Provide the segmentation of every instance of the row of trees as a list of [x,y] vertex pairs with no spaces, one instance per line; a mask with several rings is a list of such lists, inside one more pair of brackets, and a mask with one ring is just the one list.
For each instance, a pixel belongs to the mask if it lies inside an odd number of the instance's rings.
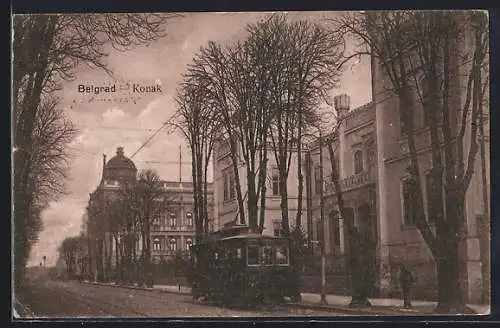
[[75,15],[65,14],[63,15],[17,15],[13,17],[13,41],[12,122],[13,126],[14,246],[15,288],[19,287],[22,282],[23,272],[31,247],[36,242],[42,226],[41,213],[48,205],[49,201],[57,199],[64,191],[68,156],[67,145],[75,134],[75,130],[57,105],[56,92],[60,89],[62,81],[73,79],[75,70],[81,63],[110,72],[105,63],[106,54],[104,47],[109,44],[119,51],[125,51],[136,45],[146,44],[165,35],[164,24],[169,15],[142,14],[105,14]]
[[[215,143],[227,147],[230,152],[231,169],[234,176],[238,215],[239,222],[248,224],[255,232],[263,231],[269,155],[273,156],[277,164],[281,202],[283,233],[288,236],[290,232],[289,224],[287,184],[293,152],[297,151],[301,163],[302,139],[308,130],[316,126],[320,117],[318,106],[328,99],[328,92],[337,85],[340,74],[338,65],[343,53],[343,40],[331,33],[323,26],[305,21],[290,22],[285,15],[272,15],[256,23],[249,24],[246,29],[246,37],[242,40],[231,43],[210,42],[197,53],[188,68],[177,94],[178,111],[176,123],[190,144],[193,155],[193,174],[198,203],[203,211],[194,215],[201,228],[206,220],[206,192],[202,191],[206,183],[206,171]],[[302,169],[300,165],[296,173],[299,179],[299,196],[301,200],[303,193]],[[301,230],[302,200],[300,201],[296,221],[296,228]],[[244,176],[240,176],[242,165],[245,169]]]
[[[198,235],[202,234],[206,205],[204,201],[208,161],[216,142],[227,147],[234,176],[239,220],[258,232],[263,230],[269,154],[273,154],[278,168],[283,234],[290,235],[287,186],[292,153],[298,156],[297,172],[299,201],[295,229],[301,228],[303,183],[302,170],[302,146],[305,136],[319,127],[323,135],[335,136],[342,121],[338,118],[334,127],[325,129],[318,105],[329,100],[328,94],[337,84],[343,64],[361,55],[371,55],[375,65],[380,66],[384,77],[390,81],[385,86],[386,93],[399,98],[402,129],[408,140],[410,163],[408,172],[411,177],[417,226],[433,255],[437,266],[439,298],[438,310],[448,312],[463,311],[464,303],[460,291],[458,250],[464,219],[465,196],[474,170],[479,144],[478,139],[484,136],[483,123],[488,81],[488,41],[487,16],[481,12],[433,12],[400,11],[347,14],[330,22],[330,28],[304,21],[289,21],[285,15],[273,15],[247,26],[246,37],[241,41],[226,43],[211,42],[198,52],[189,66],[177,94],[178,110],[176,123],[190,144],[193,157],[193,177],[198,211],[194,214]],[[331,163],[332,179],[340,212],[348,230],[352,297],[352,306],[369,306],[365,284],[367,275],[363,261],[363,238],[353,222],[346,216],[334,151],[331,138],[325,138]],[[416,133],[417,104],[423,109],[430,135],[432,178],[430,213],[435,216],[436,228],[432,230],[425,216]],[[353,55],[344,56],[344,45],[354,39],[361,42]],[[240,167],[245,166],[245,176],[240,176]],[[462,96],[462,109],[455,106]],[[457,83],[466,80],[465,86]],[[244,183],[246,194],[241,190]]]

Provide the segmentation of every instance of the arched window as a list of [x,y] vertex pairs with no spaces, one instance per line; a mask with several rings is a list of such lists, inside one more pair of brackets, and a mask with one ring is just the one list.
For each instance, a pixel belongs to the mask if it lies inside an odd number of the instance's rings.
[[409,178],[402,180],[402,191],[403,213],[403,218],[404,224],[409,225],[414,225],[416,222],[416,205],[413,198],[414,196],[414,190],[415,190],[414,186],[415,182]]
[[170,213],[170,219],[169,226],[174,227],[177,225],[177,219],[175,213]]
[[177,251],[177,240],[175,238],[171,238],[170,241],[170,250],[173,252]]
[[153,240],[153,251],[159,251],[161,250],[161,246],[160,239],[158,237],[154,237]]
[[354,162],[355,174],[359,174],[363,172],[363,155],[361,150],[357,150],[354,154]]
[[193,243],[191,239],[187,239],[186,242],[186,250],[190,250],[191,247]]
[[186,215],[186,226],[191,227],[193,226],[193,219],[191,211],[190,213],[189,211]]

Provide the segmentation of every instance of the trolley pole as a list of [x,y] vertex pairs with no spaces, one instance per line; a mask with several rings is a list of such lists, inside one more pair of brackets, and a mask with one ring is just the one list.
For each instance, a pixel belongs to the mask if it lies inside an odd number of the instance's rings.
[[319,141],[319,146],[320,176],[321,180],[320,199],[320,219],[322,232],[321,237],[320,243],[321,251],[321,297],[320,304],[324,305],[327,304],[326,295],[326,263],[325,244],[325,240],[324,236],[325,232],[324,218],[324,188],[323,159],[323,150],[322,133],[320,130]]

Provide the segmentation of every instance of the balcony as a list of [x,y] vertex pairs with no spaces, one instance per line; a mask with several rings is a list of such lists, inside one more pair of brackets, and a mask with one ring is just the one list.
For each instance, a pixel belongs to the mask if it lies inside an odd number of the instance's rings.
[[175,226],[165,225],[167,226],[157,225],[153,224],[151,228],[152,232],[193,232],[194,234],[195,229],[194,225],[192,226]]
[[[341,189],[343,192],[362,187],[369,184],[373,183],[376,181],[372,178],[372,174],[368,171],[366,171],[361,173],[350,176],[341,180],[340,183]],[[325,183],[325,194],[331,194],[335,193],[335,188],[330,176],[327,176]]]

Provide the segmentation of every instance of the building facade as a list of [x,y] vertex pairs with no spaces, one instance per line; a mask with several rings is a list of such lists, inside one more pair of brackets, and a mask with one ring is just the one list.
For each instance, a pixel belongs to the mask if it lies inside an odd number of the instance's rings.
[[[229,148],[226,144],[218,143],[214,148],[213,152],[214,186],[214,213],[216,220],[216,227],[219,229],[230,224],[239,222],[239,211],[236,190],[236,181]],[[278,172],[274,153],[269,150],[267,166],[266,186],[265,219],[263,229],[263,234],[268,235],[278,234],[281,226],[281,221],[282,213],[280,205],[281,204],[278,179]],[[287,183],[288,191],[288,214],[290,226],[293,230],[296,224],[298,187],[297,176],[297,157],[292,155]],[[245,206],[245,218],[248,218],[248,205],[246,199],[248,187],[246,181],[246,163],[240,161],[238,169],[238,173],[240,178],[240,187]]]
[[[398,271],[400,263],[408,265],[416,277],[416,297],[435,300],[437,283],[435,265],[430,252],[414,222],[409,221],[408,204],[410,197],[405,187],[409,157],[406,138],[400,134],[398,100],[393,97],[380,101],[379,96],[385,90],[383,84],[384,78],[377,66],[373,64],[373,101],[357,108],[350,109],[348,95],[335,96],[335,110],[341,123],[335,136],[325,136],[321,149],[318,141],[306,146],[303,167],[305,179],[303,224],[309,240],[324,241],[329,273],[346,274],[345,259],[348,249],[347,245],[348,237],[343,221],[352,220],[368,244],[367,253],[372,296],[399,296]],[[480,302],[487,298],[490,283],[489,270],[489,224],[483,204],[483,183],[481,178],[480,159],[477,153],[476,168],[467,194],[465,210],[467,223],[461,248],[461,284],[464,297],[471,302]],[[214,153],[215,199],[215,214],[219,227],[236,220],[238,209],[234,188],[235,184],[228,148],[217,147]],[[281,214],[279,193],[275,187],[276,180],[273,175],[273,162],[268,171],[268,189],[272,192],[267,196],[264,234],[276,234],[276,223],[280,221]],[[419,160],[423,189],[426,196],[428,173],[431,166],[428,128],[423,127],[416,133],[419,144]],[[339,215],[335,192],[331,179],[331,164],[327,141],[331,143],[334,150],[335,164],[339,171],[340,181],[346,212],[343,218]],[[290,214],[290,223],[293,227],[297,205],[296,158],[293,153],[288,183]],[[244,162],[240,167],[240,177],[245,177]],[[489,161],[486,165],[488,187],[489,192]],[[321,220],[321,195],[323,195],[323,220]],[[242,188],[245,194],[245,178],[241,178]],[[488,137],[480,141],[488,144]],[[424,196],[427,217],[427,200]]]
[[[91,257],[90,268],[97,279],[105,279],[116,267],[117,260],[120,256],[125,233],[121,231],[116,231],[113,221],[117,220],[116,215],[111,214],[106,208],[112,201],[118,199],[126,186],[134,185],[137,180],[137,169],[134,163],[124,155],[123,148],[119,146],[115,156],[106,163],[106,156],[103,157],[103,166],[102,179],[94,192],[90,194],[89,203],[89,217],[88,234]],[[191,182],[173,181],[162,181],[164,194],[161,198],[166,205],[156,212],[150,224],[150,248],[152,261],[157,263],[181,255],[185,255],[195,240],[195,228],[193,212],[193,186]],[[212,184],[207,185],[209,207],[208,212],[209,217],[208,230],[214,229],[213,212],[213,193]],[[133,237],[134,241],[134,258],[140,258],[143,242],[139,233],[135,233]]]

